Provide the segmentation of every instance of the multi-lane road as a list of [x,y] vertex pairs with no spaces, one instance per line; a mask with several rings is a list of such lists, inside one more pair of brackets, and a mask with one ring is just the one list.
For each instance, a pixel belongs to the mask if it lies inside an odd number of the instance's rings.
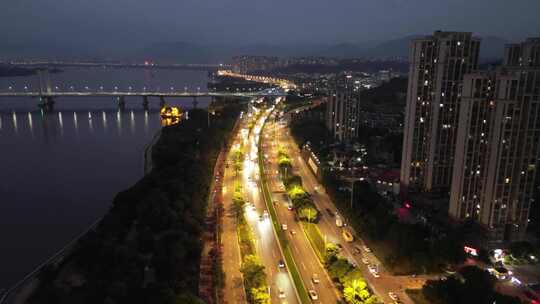
[[267,112],[256,123],[251,133],[248,132],[249,121],[245,118],[241,123],[240,132],[234,140],[232,145],[244,145],[244,159],[243,168],[237,177],[233,164],[232,153],[227,157],[227,167],[225,171],[223,194],[226,215],[224,221],[223,238],[224,248],[224,269],[226,276],[226,282],[224,290],[226,303],[247,303],[240,270],[241,264],[241,256],[237,238],[235,212],[232,205],[232,197],[236,181],[240,181],[243,188],[244,197],[247,202],[244,210],[247,221],[252,228],[257,254],[265,267],[271,303],[288,304],[300,303],[294,286],[287,269],[279,266],[280,261],[284,261],[272,224],[267,212],[260,187],[258,187],[257,152],[258,135]]
[[279,221],[281,225],[286,225],[285,235],[286,234],[291,248],[292,254],[305,286],[309,290],[314,290],[317,294],[318,299],[312,301],[315,303],[336,303],[339,298],[339,294],[315,253],[301,227],[299,222],[295,220],[293,211],[289,211],[287,207],[288,203],[285,196],[283,185],[278,173],[277,156],[277,152],[278,148],[275,139],[275,134],[273,128],[274,124],[271,119],[267,124],[263,135],[262,142],[263,153],[265,156],[265,170],[267,177],[268,184]]
[[247,219],[251,226],[254,233],[257,251],[266,269],[267,281],[270,288],[271,303],[299,303],[296,293],[294,285],[286,267],[279,267],[280,261],[284,261],[266,206],[261,189],[258,185],[259,178],[257,166],[257,150],[259,135],[265,116],[269,114],[265,112],[256,123],[252,131],[244,140],[244,148],[245,154],[242,182],[248,203],[245,210]]
[[[316,291],[318,298],[314,303],[336,303],[341,296],[321,263],[298,222],[294,219],[294,212],[288,210],[286,198],[282,182],[278,174],[277,157],[278,145],[285,146],[290,156],[295,173],[301,176],[304,188],[311,194],[314,202],[322,215],[318,225],[326,240],[342,246],[341,254],[357,265],[376,295],[385,302],[392,301],[388,295],[390,291],[397,293],[403,303],[413,303],[403,291],[407,288],[421,288],[426,278],[421,277],[394,276],[386,272],[375,256],[363,250],[364,243],[359,239],[349,243],[342,238],[341,229],[335,225],[335,218],[326,211],[337,214],[337,210],[301,156],[298,148],[290,135],[287,126],[274,122],[273,115],[261,133],[262,124],[268,111],[256,122],[251,133],[248,134],[248,122],[243,120],[240,134],[234,139],[234,144],[243,144],[245,158],[241,175],[237,177],[231,164],[225,171],[223,193],[224,204],[226,208],[223,233],[224,251],[224,269],[226,274],[225,299],[227,303],[245,303],[245,294],[240,273],[241,259],[236,232],[236,224],[232,206],[232,196],[235,180],[239,179],[243,186],[245,198],[248,202],[245,209],[246,218],[253,230],[257,253],[266,269],[267,279],[270,289],[271,303],[301,303],[287,268],[277,266],[284,259],[263,198],[257,160],[257,148],[260,135],[265,175],[280,225],[286,224],[284,233],[288,240],[294,260],[306,289]],[[366,259],[373,265],[377,265],[381,277],[375,278],[362,261]],[[232,163],[230,154],[227,162]]]
[[[337,209],[328,196],[324,191],[324,187],[319,183],[308,167],[307,163],[301,157],[300,152],[294,141],[290,135],[288,128],[279,124],[273,124],[269,127],[274,129],[274,131],[277,135],[277,143],[286,147],[292,161],[292,165],[296,171],[295,173],[301,176],[304,188],[311,194],[314,202],[322,215],[318,225],[320,230],[327,240],[342,245],[343,249],[341,253],[344,256],[350,261],[356,264],[363,273],[367,281],[377,296],[385,302],[392,301],[387,293],[394,292],[398,294],[400,299],[403,303],[413,303],[403,291],[408,288],[421,288],[426,278],[422,276],[418,276],[414,278],[407,276],[394,276],[385,271],[381,264],[373,254],[367,252],[363,249],[364,243],[361,239],[357,239],[353,242],[346,242],[343,238],[341,232],[341,228],[336,226],[335,221],[335,217],[330,215],[327,211],[331,211],[332,214],[338,214]],[[376,278],[368,269],[367,265],[362,262],[363,258],[367,259],[370,264],[378,267],[380,277]],[[360,248],[360,253],[356,248]]]

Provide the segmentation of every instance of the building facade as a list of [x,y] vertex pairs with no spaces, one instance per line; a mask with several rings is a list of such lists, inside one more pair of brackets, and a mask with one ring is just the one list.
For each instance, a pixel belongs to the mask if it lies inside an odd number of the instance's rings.
[[403,149],[400,180],[404,189],[416,191],[448,191],[451,183],[457,127],[461,98],[460,92],[464,75],[477,69],[480,41],[467,32],[445,32],[437,31],[433,35],[413,40],[410,47],[409,70],[409,78],[405,119]]
[[337,86],[326,99],[326,113],[325,118],[326,126],[335,139],[341,142],[350,142],[358,136],[360,109],[359,99],[357,95],[353,93],[353,85],[350,76],[346,76],[346,79],[343,85]]
[[473,217],[488,230],[490,239],[496,241],[511,241],[523,239],[527,228],[530,207],[538,181],[538,170],[540,154],[540,39],[528,39],[525,43],[506,46],[504,65],[496,71],[475,73],[465,76],[464,80],[459,118],[449,212],[452,217],[461,220]]

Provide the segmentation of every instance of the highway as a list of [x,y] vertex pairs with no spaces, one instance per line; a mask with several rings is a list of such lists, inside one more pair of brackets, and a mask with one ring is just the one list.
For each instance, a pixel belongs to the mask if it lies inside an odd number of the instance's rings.
[[[286,234],[292,250],[293,257],[297,266],[305,286],[309,290],[315,290],[319,299],[312,301],[315,303],[336,303],[339,298],[339,294],[308,240],[301,227],[299,222],[295,221],[294,216],[294,211],[287,210],[287,202],[283,185],[278,173],[277,156],[278,147],[274,140],[274,129],[275,124],[270,119],[265,128],[262,147],[265,157],[265,170],[271,194],[280,223],[287,225]],[[314,283],[313,278],[315,274],[319,278],[319,283]]]
[[[318,224],[320,230],[327,240],[344,246],[341,254],[349,260],[357,265],[362,272],[366,280],[378,297],[386,303],[392,301],[388,295],[390,291],[395,292],[403,303],[413,304],[412,300],[405,294],[404,290],[408,288],[421,288],[428,276],[418,276],[415,278],[408,276],[393,276],[386,272],[381,264],[374,255],[363,250],[364,243],[360,238],[350,243],[346,242],[341,235],[341,228],[337,227],[335,223],[335,217],[331,216],[326,210],[330,210],[333,214],[337,214],[337,209],[328,196],[324,191],[324,187],[319,183],[308,167],[307,163],[301,158],[299,149],[291,136],[287,127],[274,124],[275,131],[278,135],[277,142],[286,147],[292,162],[292,166],[296,169],[296,173],[302,177],[303,186],[312,196],[314,202],[322,215],[321,219]],[[376,278],[370,273],[367,267],[362,261],[363,257],[367,258],[370,264],[377,265],[380,273],[380,277]],[[361,253],[355,253],[355,247],[361,248]]]
[[[287,270],[278,266],[280,260],[284,260],[277,241],[270,218],[264,215],[266,207],[261,190],[256,184],[259,179],[257,167],[257,148],[258,134],[264,120],[266,114],[263,114],[256,124],[250,135],[247,131],[247,122],[242,123],[239,139],[234,143],[238,144],[243,140],[245,158],[242,172],[240,176],[244,191],[244,197],[247,202],[245,210],[246,218],[252,229],[256,245],[257,254],[260,258],[264,266],[270,291],[271,303],[288,304],[299,303],[294,286]],[[234,189],[234,175],[233,178],[228,179],[226,183],[226,190],[228,194],[228,200],[232,202],[231,196]],[[284,292],[284,297],[280,298],[280,291]],[[228,171],[233,170],[231,164]],[[229,163],[233,160],[229,158]]]

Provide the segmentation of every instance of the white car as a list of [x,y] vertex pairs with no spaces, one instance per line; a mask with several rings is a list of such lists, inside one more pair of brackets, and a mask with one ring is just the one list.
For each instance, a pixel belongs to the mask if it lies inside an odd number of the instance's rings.
[[287,230],[287,225],[286,224],[282,224],[282,230]]
[[389,292],[388,294],[391,299],[395,301],[398,301],[399,299],[398,295],[394,292]]
[[368,252],[369,254],[371,251],[372,250],[368,247],[364,245],[363,247],[364,251]]
[[363,259],[362,257],[362,263],[366,265],[370,264],[369,263],[369,260],[368,259],[364,257]]
[[312,300],[316,300],[318,299],[318,295],[315,290],[312,290],[312,289],[308,291],[309,295]]
[[375,278],[379,278],[380,276],[379,272],[376,270],[370,272]]
[[278,295],[280,299],[286,298],[285,292],[283,290],[279,290],[279,295]]
[[313,274],[312,279],[313,283],[317,284],[320,283],[319,277],[318,274]]

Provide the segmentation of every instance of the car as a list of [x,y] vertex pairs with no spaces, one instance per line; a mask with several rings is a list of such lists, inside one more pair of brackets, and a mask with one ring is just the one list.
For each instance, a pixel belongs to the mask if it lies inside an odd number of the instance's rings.
[[285,268],[285,264],[283,260],[280,259],[278,262],[278,267],[281,268]]
[[343,250],[343,246],[339,243],[337,243],[336,246],[340,252],[341,251]]
[[368,247],[364,245],[363,247],[364,251],[370,253],[371,251],[372,250]]
[[376,269],[375,265],[371,264],[368,264],[368,268],[370,272],[372,272],[376,271]]
[[364,257],[363,259],[362,257],[362,263],[366,265],[369,265],[369,260],[368,259]]
[[353,249],[353,254],[361,254],[361,250],[355,247]]
[[296,233],[296,231],[294,230],[290,230],[290,234],[294,236]]
[[289,211],[293,211],[294,209],[293,205],[292,204],[288,204],[287,208]]
[[262,215],[259,216],[259,221],[264,221],[264,216]]
[[335,216],[335,213],[331,210],[328,208],[325,209],[330,216],[333,217]]
[[267,218],[269,217],[269,214],[267,210],[264,210],[263,215],[266,219]]
[[388,293],[389,297],[393,300],[396,301],[400,300],[399,299],[398,295],[394,292],[393,293],[392,291]]
[[287,224],[282,224],[282,230],[285,230],[283,231],[287,230],[288,226],[287,228]]
[[379,278],[380,276],[378,272],[379,271],[374,271],[370,273],[376,278]]
[[318,274],[313,274],[312,278],[312,282],[316,284],[320,283],[320,282]]
[[318,299],[318,295],[315,290],[311,289],[308,292],[310,297],[312,300],[316,300]]
[[278,293],[279,298],[281,299],[286,298],[285,292],[284,291],[280,289]]

